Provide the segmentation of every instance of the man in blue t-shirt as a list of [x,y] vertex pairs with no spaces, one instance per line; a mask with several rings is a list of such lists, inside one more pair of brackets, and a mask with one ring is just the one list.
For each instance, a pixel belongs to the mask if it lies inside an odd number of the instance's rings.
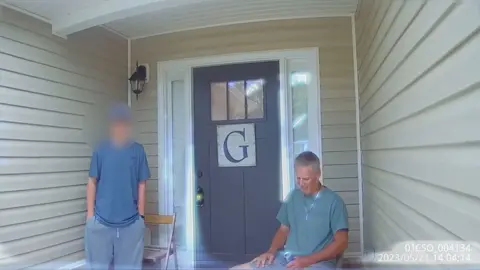
[[340,196],[320,183],[321,171],[319,158],[313,152],[303,152],[295,159],[295,168],[297,189],[293,190],[282,205],[277,215],[280,225],[273,239],[268,251],[248,263],[234,267],[234,269],[253,269],[267,267],[271,269],[282,269],[286,268],[299,269],[334,269],[338,257],[342,255],[348,245],[348,214],[344,203]]
[[94,151],[91,160],[87,190],[87,219],[85,229],[85,250],[88,268],[107,270],[112,263],[115,269],[141,269],[142,263],[144,243],[143,239],[145,226],[143,218],[145,205],[145,182],[150,176],[146,155],[142,145],[131,140],[131,125],[132,119],[130,110],[127,105],[117,104],[111,108],[109,113],[110,129],[110,138],[99,144]]

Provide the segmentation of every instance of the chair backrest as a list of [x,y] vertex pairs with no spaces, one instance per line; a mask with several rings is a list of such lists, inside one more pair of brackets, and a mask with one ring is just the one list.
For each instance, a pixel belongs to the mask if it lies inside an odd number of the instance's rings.
[[[165,265],[164,270],[168,269],[169,259],[171,254],[172,254],[172,250],[174,250],[174,242],[175,224],[176,216],[175,214],[171,215],[163,215],[147,214],[149,215],[145,215],[145,224],[150,225],[171,225],[172,227],[169,234],[168,235],[168,243],[166,255]],[[176,255],[176,251],[173,251],[175,254]],[[178,268],[178,265],[175,266]]]
[[149,224],[158,225],[174,224],[175,222],[175,215],[161,215],[147,214],[149,215],[145,215],[145,223]]

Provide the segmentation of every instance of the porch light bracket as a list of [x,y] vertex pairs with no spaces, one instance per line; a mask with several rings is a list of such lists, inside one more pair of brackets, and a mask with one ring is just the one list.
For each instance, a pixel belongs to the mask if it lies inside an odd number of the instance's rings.
[[144,89],[145,85],[147,81],[147,68],[143,65],[138,66],[138,60],[136,63],[136,68],[134,73],[130,76],[129,80],[132,92],[136,95],[136,99],[138,100],[138,95],[142,93]]

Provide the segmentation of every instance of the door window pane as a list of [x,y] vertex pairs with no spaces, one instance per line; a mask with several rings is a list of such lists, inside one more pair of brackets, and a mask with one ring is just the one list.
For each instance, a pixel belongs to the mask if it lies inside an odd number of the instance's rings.
[[228,112],[229,120],[245,119],[245,113],[246,109],[245,102],[245,81],[234,81],[228,83]]
[[257,79],[253,80],[243,81],[217,82],[211,83],[211,121],[231,120],[256,119],[260,119],[264,117],[264,88],[265,80],[261,79]]
[[211,119],[214,121],[223,120],[227,120],[227,105],[226,101],[227,99],[226,86],[226,82],[214,82],[216,83],[211,83]]
[[257,80],[251,80],[247,81],[246,85],[247,107],[247,115],[249,119],[256,119],[263,118],[264,114],[264,79],[259,79]]

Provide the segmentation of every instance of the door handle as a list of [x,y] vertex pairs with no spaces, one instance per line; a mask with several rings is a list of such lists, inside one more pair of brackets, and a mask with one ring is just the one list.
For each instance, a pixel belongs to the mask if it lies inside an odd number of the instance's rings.
[[196,205],[199,207],[203,207],[204,203],[204,191],[202,187],[198,186],[197,185],[196,198]]

